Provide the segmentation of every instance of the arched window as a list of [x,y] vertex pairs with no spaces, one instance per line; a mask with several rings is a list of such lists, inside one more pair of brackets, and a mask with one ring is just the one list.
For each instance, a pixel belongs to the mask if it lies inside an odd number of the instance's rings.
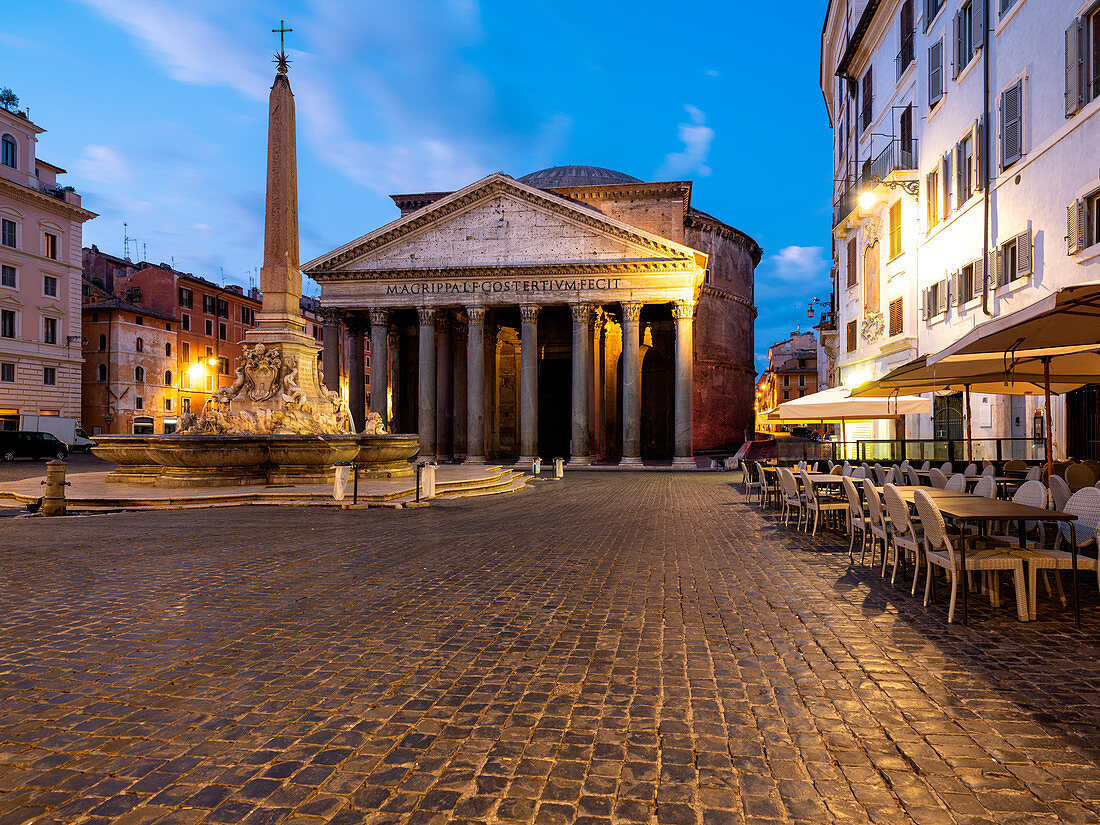
[[15,169],[17,165],[17,146],[13,137],[9,134],[5,134],[0,141],[2,145],[2,150],[0,150],[0,161],[4,165]]
[[135,343],[135,347],[137,352],[142,352],[144,347],[143,337],[137,337]]
[[166,357],[171,357],[172,353],[172,346],[170,342],[165,344],[165,353]]
[[99,339],[99,351],[105,351],[107,347],[106,334],[100,334]]
[[107,381],[107,368],[106,364],[99,364],[98,367],[98,381]]
[[135,369],[135,381],[138,383],[144,383],[145,375],[144,367],[138,366]]
[[170,370],[165,372],[164,377],[164,382],[165,386],[172,386],[173,376],[172,372]]

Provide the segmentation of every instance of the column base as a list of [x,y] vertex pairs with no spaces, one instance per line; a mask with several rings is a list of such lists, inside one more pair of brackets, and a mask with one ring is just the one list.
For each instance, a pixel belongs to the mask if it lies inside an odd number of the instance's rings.
[[514,466],[519,467],[523,466],[529,468],[532,466],[537,457],[535,456],[520,456],[517,460]]
[[644,466],[640,457],[634,456],[624,456],[619,460],[618,466],[632,466],[637,467]]
[[697,465],[693,457],[687,457],[679,456],[673,459],[672,468],[693,469],[698,469]]
[[593,456],[589,455],[583,456],[570,456],[567,462],[569,466],[591,466],[594,462]]
[[462,463],[472,465],[485,465],[487,461],[485,456],[474,456],[468,455]]
[[437,456],[431,454],[427,454],[419,453],[417,460],[422,462],[429,461],[437,461]]

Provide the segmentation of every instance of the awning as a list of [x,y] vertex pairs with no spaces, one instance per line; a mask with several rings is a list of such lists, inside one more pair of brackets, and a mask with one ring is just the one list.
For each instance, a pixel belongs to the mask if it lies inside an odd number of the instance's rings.
[[781,421],[829,421],[886,419],[908,414],[931,414],[931,400],[913,396],[867,397],[850,397],[851,391],[843,386],[825,390],[780,404],[776,410]]
[[[1013,364],[1013,369],[1005,370],[1003,357],[986,354],[932,363],[930,356],[921,356],[896,368],[880,378],[863,384],[852,391],[852,397],[890,397],[902,393],[944,393],[968,391],[974,393],[1018,395],[1043,395],[1045,391],[1042,363]],[[1084,371],[1080,374],[1059,374],[1052,378],[1051,391],[1057,394],[1065,393],[1097,380],[1097,375],[1092,368],[1100,369],[1100,355],[1094,362],[1078,359],[1077,368]]]

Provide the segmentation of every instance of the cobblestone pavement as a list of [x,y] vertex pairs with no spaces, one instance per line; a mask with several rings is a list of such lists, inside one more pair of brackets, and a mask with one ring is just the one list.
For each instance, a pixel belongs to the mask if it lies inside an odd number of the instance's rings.
[[1073,632],[1068,611],[1041,599],[1041,621],[1019,624],[1011,600],[994,611],[974,597],[970,628],[946,625],[943,604],[927,608],[865,567],[851,567],[837,536],[807,540],[746,505],[725,474],[575,474],[512,497],[443,503],[426,510],[325,512],[296,508],[257,508],[4,521],[0,549],[0,823],[82,823],[637,822],[707,825],[785,822],[1100,822],[1100,616],[1095,579],[1082,574],[1086,629]]

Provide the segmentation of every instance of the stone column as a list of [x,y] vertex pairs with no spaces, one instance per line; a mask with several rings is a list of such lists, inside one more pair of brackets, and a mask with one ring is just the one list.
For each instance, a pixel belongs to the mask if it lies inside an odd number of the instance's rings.
[[[370,412],[378,414],[385,425],[389,420],[388,403],[389,379],[388,334],[389,326],[388,309],[371,309],[370,313],[371,337],[371,381]],[[361,422],[357,421],[357,425],[362,426]]]
[[478,464],[485,464],[485,371],[484,320],[486,311],[483,306],[466,307],[469,320],[468,331],[467,366],[467,455],[465,463]]
[[453,367],[450,318],[446,312],[439,312],[436,317],[436,451],[438,457],[453,455],[452,429],[453,415]]
[[537,321],[539,306],[530,304],[524,304],[520,306],[521,318],[521,359],[519,380],[520,392],[520,447],[518,464],[530,464],[538,454],[538,342]]
[[576,466],[590,465],[592,463],[589,451],[589,428],[588,424],[590,375],[591,359],[589,353],[590,332],[588,327],[593,305],[587,304],[570,304],[573,322],[572,339],[572,407],[571,452],[569,463]]
[[463,325],[455,325],[452,332],[453,344],[452,348],[453,362],[453,452],[456,461],[467,454],[467,338],[467,327]]
[[340,315],[336,310],[326,309],[323,313],[324,322],[323,333],[324,342],[322,366],[324,375],[324,385],[327,390],[339,392],[340,386],[340,340],[341,322]]
[[421,448],[420,457],[427,460],[434,459],[436,450],[436,372],[435,311],[433,307],[418,307],[419,318],[418,397],[418,430]]
[[622,453],[620,465],[627,466],[641,466],[640,449],[640,405],[641,383],[640,334],[640,314],[642,306],[641,302],[622,302],[623,331],[622,370],[622,408],[623,412]]
[[500,453],[499,432],[500,396],[499,366],[501,345],[499,325],[493,324],[486,327],[486,365],[485,369],[486,385],[486,424],[485,441],[487,458],[496,458]]
[[350,350],[348,362],[349,366],[349,392],[348,397],[349,409],[356,432],[364,430],[366,415],[364,345],[364,326],[359,320],[349,318],[348,325]]
[[693,390],[693,324],[694,302],[678,301],[673,306],[676,342],[675,349],[675,434],[673,466],[696,467],[693,456],[692,394]]

